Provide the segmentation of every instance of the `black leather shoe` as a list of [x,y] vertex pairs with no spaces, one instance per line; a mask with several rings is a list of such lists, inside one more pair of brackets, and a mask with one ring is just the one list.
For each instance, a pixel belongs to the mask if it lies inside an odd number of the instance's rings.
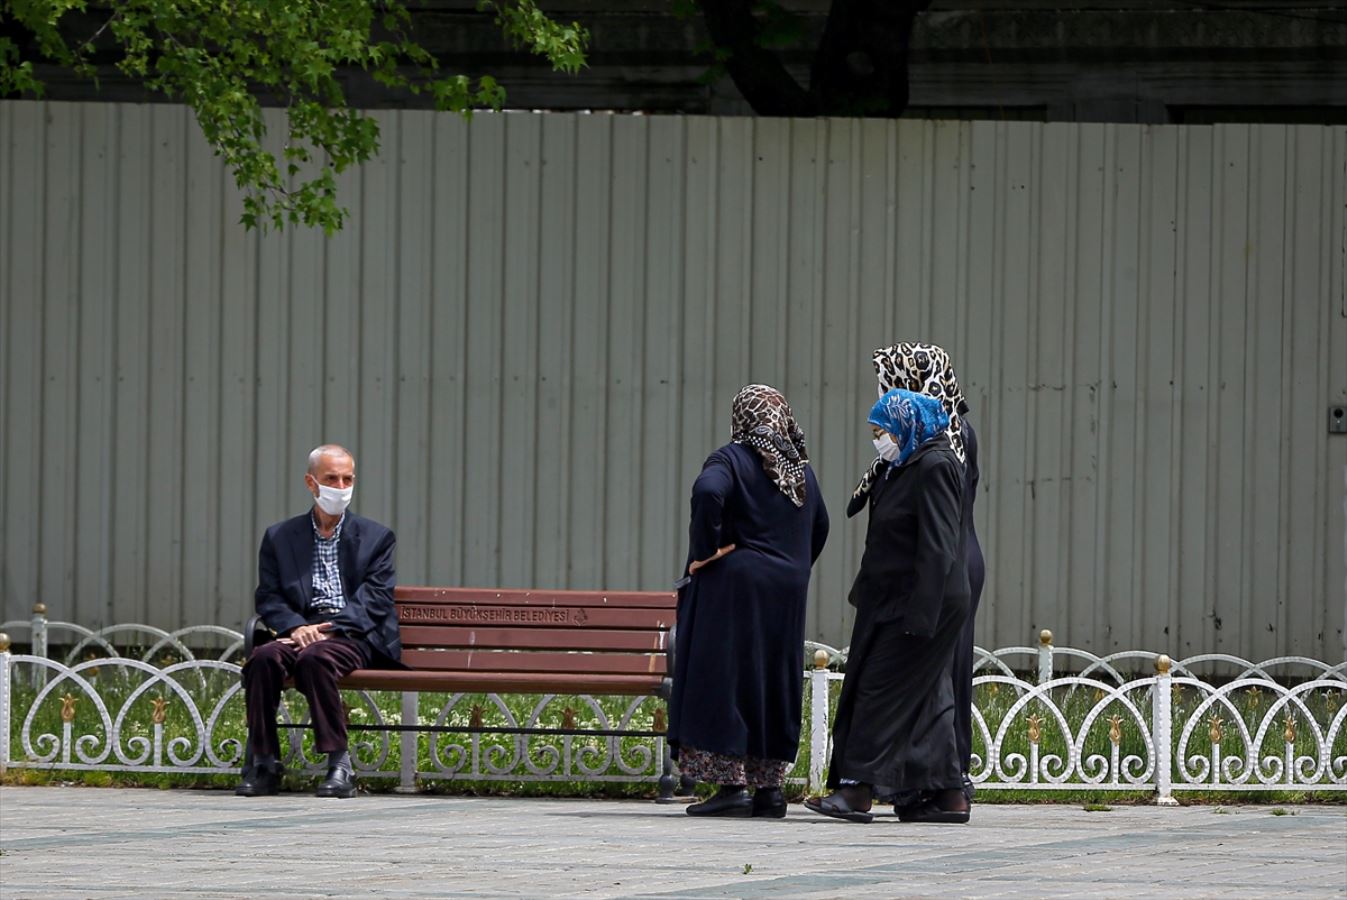
[[243,777],[234,793],[239,796],[251,797],[276,795],[279,791],[280,785],[281,773],[277,770],[265,767],[253,766]]
[[753,794],[752,816],[757,817],[784,818],[787,812],[787,803],[780,788],[757,788]]
[[899,811],[900,821],[908,823],[949,824],[965,824],[970,821],[971,813],[971,807],[966,806],[962,809],[942,809],[934,800],[911,808],[905,808]]
[[924,802],[897,810],[900,821],[914,823],[963,824],[970,822],[972,804],[967,801],[962,788],[932,792]]
[[722,787],[717,794],[705,801],[691,805],[686,810],[688,815],[708,817],[738,817],[745,818],[753,816],[753,801],[745,787]]
[[316,796],[324,798],[350,798],[355,796],[356,789],[352,773],[341,767],[334,767],[329,770],[325,779],[316,790]]

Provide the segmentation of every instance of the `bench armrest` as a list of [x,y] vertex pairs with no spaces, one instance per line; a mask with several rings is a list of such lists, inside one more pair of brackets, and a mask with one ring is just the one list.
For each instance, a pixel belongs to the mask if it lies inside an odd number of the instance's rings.
[[255,647],[268,642],[274,639],[274,635],[265,624],[261,616],[255,613],[247,621],[243,630],[243,657],[245,661],[250,659]]
[[671,625],[668,633],[666,651],[666,674],[662,681],[659,696],[667,702],[671,699],[672,691],[672,681],[675,670],[675,651],[677,635],[677,622]]

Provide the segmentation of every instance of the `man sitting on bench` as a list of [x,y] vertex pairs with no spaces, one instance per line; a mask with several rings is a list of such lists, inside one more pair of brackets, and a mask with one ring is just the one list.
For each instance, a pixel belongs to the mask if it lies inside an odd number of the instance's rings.
[[240,796],[276,795],[280,782],[279,745],[276,717],[282,690],[288,677],[308,701],[314,728],[316,750],[328,754],[328,773],[316,792],[319,797],[350,797],[356,794],[338,680],[357,668],[398,666],[401,650],[393,598],[395,534],[385,526],[347,511],[353,492],[355,469],[352,453],[337,445],[322,445],[311,452],[304,483],[316,502],[309,512],[274,525],[266,530],[260,549],[256,612],[279,639],[258,646],[242,668],[252,765],[235,791]]

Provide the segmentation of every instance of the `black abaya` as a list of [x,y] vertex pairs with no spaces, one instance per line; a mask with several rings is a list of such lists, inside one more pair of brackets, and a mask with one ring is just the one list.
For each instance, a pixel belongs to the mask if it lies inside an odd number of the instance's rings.
[[870,495],[870,517],[863,560],[849,599],[858,608],[846,673],[834,726],[829,785],[836,788],[841,778],[891,786],[900,791],[930,791],[960,788],[963,768],[956,736],[953,662],[968,614],[969,587],[963,526],[965,470],[942,436],[927,443],[904,464],[876,480]]
[[718,548],[735,543],[736,550],[701,569],[680,593],[668,740],[676,752],[682,745],[725,756],[791,761],[796,757],[801,724],[803,680],[802,672],[805,611],[811,566],[827,541],[828,515],[811,468],[805,467],[805,505],[797,508],[767,475],[757,453],[733,442],[710,455],[693,488],[689,559],[708,559]]
[[966,462],[965,490],[962,505],[965,549],[970,590],[969,611],[953,657],[953,686],[955,706],[956,734],[963,772],[971,772],[973,679],[974,622],[985,580],[985,561],[973,522],[973,507],[980,478],[976,433],[966,417],[962,420]]

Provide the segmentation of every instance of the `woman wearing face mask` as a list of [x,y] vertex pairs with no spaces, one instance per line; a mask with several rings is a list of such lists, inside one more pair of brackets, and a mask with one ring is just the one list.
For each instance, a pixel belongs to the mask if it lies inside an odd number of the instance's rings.
[[801,675],[806,599],[812,564],[823,548],[828,532],[827,512],[807,456],[803,435],[784,396],[767,385],[750,385],[739,391],[732,404],[732,441],[709,455],[692,489],[688,577],[680,590],[668,739],[684,776],[720,786],[717,795],[686,810],[693,816],[782,817],[787,812],[781,784],[797,753],[801,723],[803,679]]
[[[974,791],[969,775],[972,749],[972,717],[974,624],[985,579],[985,562],[974,524],[973,507],[980,478],[978,438],[968,416],[969,409],[949,354],[937,345],[920,342],[902,342],[873,351],[872,360],[877,376],[880,395],[896,387],[938,399],[951,421],[946,431],[952,449],[965,465],[965,488],[962,513],[970,588],[969,613],[953,661],[956,728],[966,797],[972,801]],[[848,518],[865,508],[871,483],[886,462],[877,458],[871,468],[864,473],[847,508]],[[910,804],[915,798],[908,796],[894,796],[897,806]]]
[[829,781],[833,794],[806,802],[814,812],[851,821],[870,822],[873,786],[881,783],[923,798],[900,812],[901,819],[917,822],[968,822],[969,804],[963,793],[955,726],[951,662],[968,612],[969,594],[961,521],[965,471],[948,438],[949,417],[936,399],[896,388],[882,395],[869,413],[877,451],[883,462],[869,488],[870,517],[861,565],[848,599],[857,609],[845,679],[835,719]]

